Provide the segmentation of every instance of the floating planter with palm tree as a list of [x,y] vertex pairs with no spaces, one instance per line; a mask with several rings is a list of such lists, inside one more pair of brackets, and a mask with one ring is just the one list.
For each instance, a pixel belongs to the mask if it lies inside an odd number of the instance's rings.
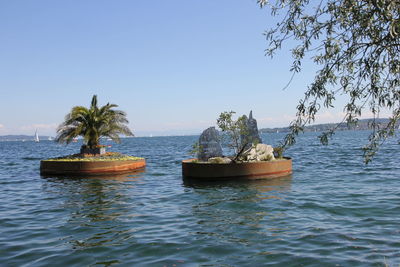
[[81,147],[79,154],[70,155],[41,161],[41,174],[72,174],[76,175],[83,174],[104,174],[136,170],[141,169],[145,167],[145,160],[141,158],[129,156],[114,152],[106,152],[106,146],[100,144],[100,139],[104,137],[108,138],[118,143],[120,142],[120,134],[127,136],[133,136],[133,134],[127,126],[128,121],[126,117],[126,113],[120,110],[114,110],[118,106],[114,104],[107,104],[101,107],[97,106],[97,97],[95,94],[92,99],[90,109],[79,105],[72,108],[71,112],[66,115],[65,120],[57,129],[57,133],[56,142],[69,144],[74,141],[78,137],[82,137],[84,143]]
[[[257,123],[253,117],[251,111],[248,118],[244,115],[235,120],[232,117],[235,112],[222,112],[216,122],[222,133],[222,139],[214,126],[207,129],[200,135],[199,142],[194,145],[192,153],[197,154],[197,158],[182,161],[182,173],[184,177],[189,178],[213,179],[230,178],[244,178],[249,179],[272,178],[286,176],[292,174],[292,160],[282,155],[282,147],[274,148],[268,144],[263,144],[258,132]],[[233,153],[233,156],[223,156],[223,151],[220,140],[225,138],[224,142]]]

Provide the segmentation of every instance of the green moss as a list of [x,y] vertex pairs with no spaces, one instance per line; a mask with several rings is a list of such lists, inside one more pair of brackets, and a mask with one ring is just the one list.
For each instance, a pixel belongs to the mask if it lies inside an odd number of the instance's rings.
[[103,155],[87,155],[77,154],[69,155],[61,157],[47,159],[44,161],[66,161],[70,162],[81,161],[114,161],[135,160],[141,160],[144,158],[131,156],[115,152],[109,152]]
[[210,158],[208,161],[208,163],[225,164],[228,163],[224,158],[220,157],[213,157],[215,158]]

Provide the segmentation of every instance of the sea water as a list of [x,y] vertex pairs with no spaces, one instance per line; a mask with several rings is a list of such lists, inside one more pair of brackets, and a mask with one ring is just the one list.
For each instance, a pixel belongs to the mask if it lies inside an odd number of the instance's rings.
[[[398,266],[400,262],[400,176],[399,145],[395,139],[387,142],[371,164],[364,166],[361,147],[367,142],[368,132],[347,131],[337,133],[328,147],[320,145],[316,133],[306,133],[300,137],[297,144],[285,153],[293,159],[293,175],[283,178],[242,182],[229,181],[204,183],[184,180],[181,174],[181,160],[191,157],[188,153],[198,136],[137,138],[123,139],[122,144],[113,144],[109,150],[147,158],[147,166],[144,172],[98,178],[41,177],[39,173],[40,160],[78,152],[80,144],[60,145],[50,141],[35,142],[0,142],[0,266],[147,266],[264,266],[268,265],[297,266]],[[284,135],[280,133],[261,136],[265,143],[277,145]]]

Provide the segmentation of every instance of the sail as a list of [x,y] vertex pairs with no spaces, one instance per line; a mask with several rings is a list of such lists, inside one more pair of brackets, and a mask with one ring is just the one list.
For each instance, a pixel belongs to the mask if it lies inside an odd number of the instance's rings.
[[35,140],[35,142],[39,142],[39,137],[36,129],[35,134],[34,142]]

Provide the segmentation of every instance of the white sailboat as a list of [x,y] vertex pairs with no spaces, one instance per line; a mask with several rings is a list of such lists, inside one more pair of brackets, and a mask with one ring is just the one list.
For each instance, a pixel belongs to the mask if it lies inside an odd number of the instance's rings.
[[39,137],[36,129],[35,134],[34,141],[37,142],[41,141],[39,139]]

